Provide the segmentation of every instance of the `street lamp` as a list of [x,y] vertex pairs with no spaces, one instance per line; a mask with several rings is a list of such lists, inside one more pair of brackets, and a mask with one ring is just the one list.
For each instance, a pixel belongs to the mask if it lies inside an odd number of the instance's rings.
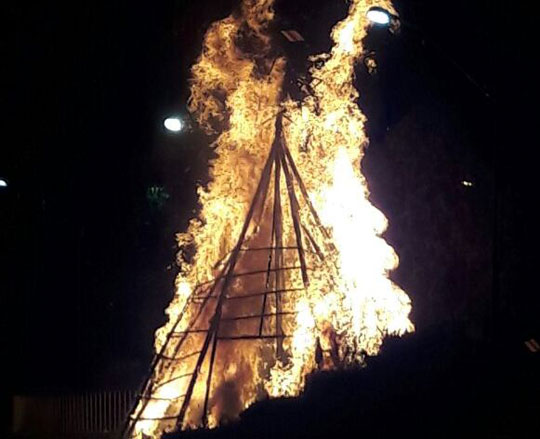
[[375,24],[384,25],[389,25],[391,20],[392,16],[388,11],[382,8],[378,7],[373,7],[368,10],[366,15],[369,21]]
[[7,188],[8,186],[8,184],[6,180],[1,178],[0,179],[0,189],[3,188]]
[[183,120],[178,117],[169,117],[164,120],[163,124],[166,129],[171,132],[177,133],[183,130],[184,126]]

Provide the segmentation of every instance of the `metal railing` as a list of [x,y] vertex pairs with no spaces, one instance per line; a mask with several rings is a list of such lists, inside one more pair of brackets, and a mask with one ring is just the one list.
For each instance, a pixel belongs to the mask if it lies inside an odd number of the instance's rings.
[[120,428],[126,417],[136,395],[135,391],[104,391],[72,395],[50,396],[14,396],[13,401],[13,418],[12,431],[15,437],[53,437],[88,438],[92,437],[113,438],[117,436]]

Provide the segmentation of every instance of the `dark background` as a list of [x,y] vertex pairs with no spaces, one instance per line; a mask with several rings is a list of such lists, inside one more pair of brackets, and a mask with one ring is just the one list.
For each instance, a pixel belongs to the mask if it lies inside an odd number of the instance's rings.
[[[51,393],[136,387],[152,356],[153,331],[165,321],[163,311],[172,296],[176,270],[174,233],[183,230],[197,209],[196,184],[205,182],[210,140],[196,130],[179,135],[168,135],[161,126],[163,118],[172,113],[185,113],[189,68],[200,51],[202,37],[210,22],[228,15],[237,1],[155,1],[117,1],[70,5],[15,3],[4,5],[2,141],[0,145],[0,177],[8,179],[10,188],[0,190],[1,334],[3,357],[10,379],[3,384],[9,393]],[[379,71],[373,76],[359,63],[357,77],[371,141],[364,163],[374,202],[390,220],[386,237],[401,257],[401,266],[392,276],[412,297],[416,338],[444,339],[451,333],[507,358],[524,352],[523,341],[538,334],[538,297],[534,271],[535,174],[535,105],[527,79],[535,76],[528,62],[531,25],[527,9],[514,6],[516,13],[494,1],[395,1],[405,24],[398,36],[373,28],[366,45],[375,51]],[[346,15],[346,2],[326,0],[276,1],[275,39],[301,74],[306,55],[329,49],[331,25]],[[296,28],[307,41],[294,47],[278,35],[280,29]],[[472,188],[461,185],[464,180],[473,182]]]

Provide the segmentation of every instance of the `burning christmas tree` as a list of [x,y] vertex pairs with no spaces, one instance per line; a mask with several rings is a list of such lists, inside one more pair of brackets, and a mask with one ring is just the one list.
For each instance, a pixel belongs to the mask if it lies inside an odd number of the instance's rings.
[[188,231],[179,235],[181,269],[176,281],[176,293],[167,310],[168,322],[156,332],[154,360],[125,429],[125,437],[159,437],[163,431],[217,425],[223,420],[233,418],[255,401],[266,397],[295,396],[302,391],[306,375],[318,369],[332,369],[360,363],[365,354],[376,355],[386,335],[404,333],[415,330],[408,317],[412,307],[408,296],[389,279],[389,273],[398,266],[398,257],[381,236],[388,225],[385,216],[370,203],[368,187],[360,166],[368,142],[364,127],[366,119],[356,103],[360,96],[354,85],[354,66],[364,53],[363,42],[369,23],[365,13],[375,5],[394,12],[389,0],[352,0],[347,17],[333,28],[331,36],[334,43],[330,53],[313,56],[301,99],[291,99],[284,84],[288,61],[273,48],[269,26],[274,17],[273,0],[243,0],[240,11],[211,25],[205,37],[202,53],[193,68],[189,108],[202,128],[215,137],[216,158],[210,164],[210,184],[199,189],[200,215],[191,221]]

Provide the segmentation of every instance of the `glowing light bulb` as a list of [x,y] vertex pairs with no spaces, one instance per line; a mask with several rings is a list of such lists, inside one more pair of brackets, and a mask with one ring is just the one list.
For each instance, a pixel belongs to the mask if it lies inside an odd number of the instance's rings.
[[173,132],[180,132],[183,128],[183,123],[181,119],[177,117],[170,117],[164,120],[164,125],[167,130]]
[[369,21],[376,24],[386,25],[390,23],[390,14],[385,10],[381,8],[371,8],[366,14]]

